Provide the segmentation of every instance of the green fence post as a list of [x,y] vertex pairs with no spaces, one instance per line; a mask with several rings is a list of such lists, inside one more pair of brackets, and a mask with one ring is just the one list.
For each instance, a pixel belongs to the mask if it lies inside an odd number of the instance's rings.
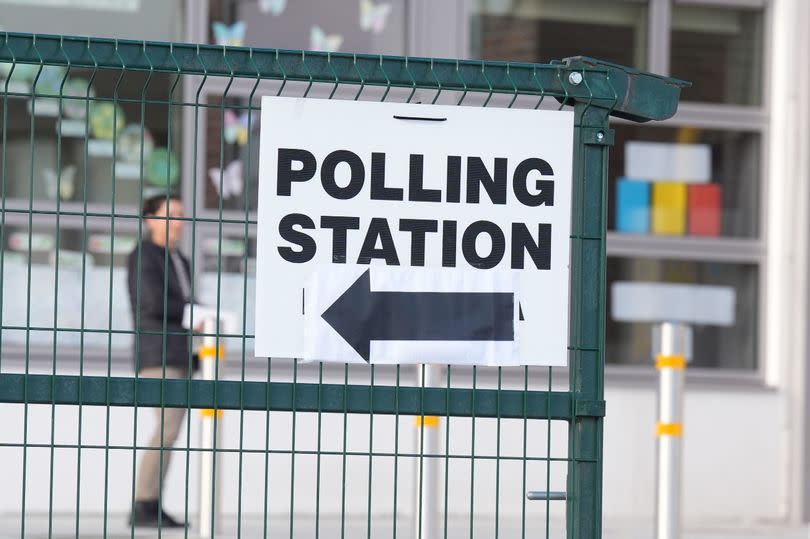
[[602,523],[602,450],[604,398],[607,197],[608,148],[614,143],[614,132],[608,127],[611,115],[639,122],[664,119],[672,116],[676,110],[680,89],[686,83],[587,58],[578,57],[565,60],[569,70],[563,81],[572,87],[586,87],[591,98],[574,102],[575,120],[572,225],[569,389],[572,395],[572,419],[569,423],[569,451],[567,487],[567,535],[569,539],[600,539]]
[[[612,141],[612,134],[608,127],[608,110],[580,103],[575,106],[575,133],[573,189],[571,269],[571,318],[569,384],[574,408],[569,426],[568,492],[567,519],[568,538],[601,538],[602,468],[602,416],[604,412],[603,390],[604,348],[606,191],[607,167],[607,147]],[[594,409],[584,410],[584,403],[592,403]]]

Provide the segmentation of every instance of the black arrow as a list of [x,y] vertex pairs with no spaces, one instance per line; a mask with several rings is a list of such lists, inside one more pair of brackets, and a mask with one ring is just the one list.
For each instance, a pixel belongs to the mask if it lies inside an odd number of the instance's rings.
[[370,342],[376,340],[426,341],[514,341],[514,294],[497,292],[409,292],[371,291],[369,270],[366,270],[321,316],[368,363],[370,359]]

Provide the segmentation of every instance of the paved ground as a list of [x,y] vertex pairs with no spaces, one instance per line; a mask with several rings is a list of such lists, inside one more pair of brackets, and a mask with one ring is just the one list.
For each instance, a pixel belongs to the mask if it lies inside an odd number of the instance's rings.
[[[683,539],[810,539],[810,533],[807,528],[759,527],[753,529],[686,529]],[[33,515],[26,519],[25,539],[64,539],[77,537],[74,518],[67,516],[54,516],[50,535],[47,515]],[[325,539],[345,537],[353,539],[369,537],[366,521],[348,521],[343,531],[337,518],[322,518],[318,536]],[[244,517],[240,534],[234,518],[224,520],[215,537],[228,538],[242,537],[251,539],[264,537],[264,525],[260,519]],[[606,522],[604,528],[603,539],[651,539],[652,533],[646,524]],[[98,539],[105,538],[102,517],[90,515],[82,517],[78,536],[84,539]],[[19,516],[0,515],[0,539],[19,539],[21,535]],[[121,515],[111,515],[108,523],[106,537],[110,539],[123,539],[133,537],[130,529],[124,525],[125,518]],[[548,536],[543,522],[527,530],[526,537],[537,538],[564,538],[562,522],[556,521],[550,523]],[[289,538],[291,534],[289,520],[278,519],[268,529],[267,538]],[[470,539],[469,529],[466,522],[458,522],[448,528],[447,539]],[[295,523],[292,536],[296,538],[315,538],[314,526],[303,521]],[[476,522],[476,532],[474,536],[483,539],[494,537],[494,524],[490,522]],[[376,525],[372,524],[371,537],[393,538],[390,521]],[[189,538],[194,539],[201,537],[193,527],[186,536],[183,532],[164,532],[160,536],[167,539]],[[521,538],[521,529],[505,525],[499,529],[499,538]],[[404,521],[398,526],[396,538],[410,539],[414,537],[410,523]],[[159,537],[155,530],[139,530],[133,534],[136,539]],[[437,537],[443,538],[445,534],[441,533]]]
[[[810,535],[807,528],[758,527],[754,529],[685,529],[683,539],[809,539]],[[603,537],[605,539],[652,539],[652,531],[634,530],[610,528],[606,526]]]

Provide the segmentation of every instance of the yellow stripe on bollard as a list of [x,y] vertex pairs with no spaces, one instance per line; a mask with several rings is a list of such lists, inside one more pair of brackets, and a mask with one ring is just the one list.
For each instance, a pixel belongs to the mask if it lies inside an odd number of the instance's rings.
[[658,423],[657,425],[656,432],[657,436],[664,436],[681,437],[682,435],[683,427],[682,423]]
[[424,424],[425,427],[434,428],[439,426],[439,416],[417,416],[413,419],[415,419],[415,426],[420,427]]
[[[214,414],[215,410],[211,409],[200,409],[200,416],[203,417],[214,417]],[[218,418],[222,418],[223,414],[223,410],[216,410],[217,419]]]
[[660,370],[665,368],[678,369],[682,370],[686,368],[686,360],[684,356],[680,355],[658,355],[656,358],[656,368]]
[[[199,348],[198,355],[199,359],[217,358],[217,347],[213,346],[202,346]],[[219,354],[219,359],[225,359],[225,349],[223,345],[220,345],[218,350]]]

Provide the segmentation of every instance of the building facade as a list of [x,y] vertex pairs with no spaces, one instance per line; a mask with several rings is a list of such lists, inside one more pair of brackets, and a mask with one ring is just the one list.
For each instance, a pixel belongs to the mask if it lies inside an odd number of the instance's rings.
[[[583,54],[692,82],[674,119],[644,126],[615,119],[609,176],[608,287],[618,281],[649,281],[726,286],[736,294],[735,323],[728,327],[696,326],[687,378],[684,505],[686,524],[727,524],[796,523],[810,520],[810,416],[808,355],[810,224],[810,38],[810,3],[800,0],[413,0],[370,3],[362,14],[355,2],[236,0],[187,1],[115,0],[67,4],[0,0],[0,27],[14,31],[383,54],[537,62]],[[124,129],[143,122],[149,131],[154,158],[176,162],[177,175],[149,179],[155,187],[172,183],[198,217],[255,218],[259,124],[241,116],[253,89],[249,81],[208,81],[186,76],[176,96],[201,107],[164,107],[153,114],[123,102]],[[653,519],[656,385],[650,325],[613,321],[609,302],[607,319],[604,514],[606,519]],[[126,255],[137,239],[137,220],[117,221],[112,235],[109,220],[64,219],[56,231],[54,220],[40,219],[34,225],[33,271],[54,289],[53,257],[63,257],[59,299],[43,291],[42,312],[32,310],[32,325],[51,326],[54,300],[66,307],[58,314],[60,327],[107,323],[108,313],[89,313],[83,321],[75,317],[82,300],[79,261],[88,256],[100,279],[112,274],[112,288],[89,290],[83,301],[114,305],[113,328],[126,329],[129,322],[124,277]],[[78,172],[83,149],[62,130],[62,162],[58,164],[56,136],[37,138],[37,162],[12,157],[29,155],[33,124],[23,108],[17,116],[8,115],[8,208],[71,208],[138,213],[138,167],[103,152],[88,157],[86,181],[75,180],[70,190],[56,193],[49,180],[60,166],[63,180]],[[242,223],[232,226],[198,225],[194,249],[203,302],[222,302],[223,307],[241,313],[241,297],[252,299],[255,228],[245,239]],[[26,264],[18,242],[29,233],[26,215],[6,217],[3,325],[24,326],[29,292],[21,285]],[[104,372],[111,361],[118,373],[129,369],[129,336],[65,334],[58,337],[66,366],[77,355],[88,358],[88,368]],[[37,369],[50,373],[53,333],[6,329],[2,339],[4,365],[19,366],[27,348]],[[173,92],[171,76],[127,80],[117,86],[113,76],[92,81],[98,96],[120,88],[121,96]],[[687,178],[671,177],[644,150],[654,148],[676,165],[702,171]],[[229,191],[219,189],[247,162],[248,194],[237,181]],[[248,376],[263,377],[264,367],[247,346]],[[628,210],[640,208],[648,217],[628,221]],[[0,512],[14,506],[14,499],[0,497]],[[247,332],[253,333],[252,305],[247,306]],[[69,73],[87,86],[88,73]],[[262,92],[278,88],[267,85],[254,94],[254,106]],[[109,181],[112,163],[117,169],[114,188]],[[627,198],[629,192],[643,192],[642,199]],[[564,469],[553,475],[564,486]],[[222,104],[234,112],[221,116]]]

